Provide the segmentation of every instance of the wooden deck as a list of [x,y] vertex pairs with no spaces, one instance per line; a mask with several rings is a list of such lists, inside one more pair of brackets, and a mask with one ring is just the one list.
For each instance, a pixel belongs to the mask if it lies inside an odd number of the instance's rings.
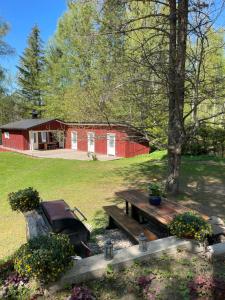
[[158,239],[157,238],[157,236],[149,230],[140,224],[136,221],[125,214],[124,214],[123,210],[114,205],[110,205],[112,206],[104,206],[103,208],[108,215],[109,217],[109,224],[111,227],[113,223],[115,223],[120,227],[137,243],[138,243],[138,239],[139,235],[143,232],[149,241]]

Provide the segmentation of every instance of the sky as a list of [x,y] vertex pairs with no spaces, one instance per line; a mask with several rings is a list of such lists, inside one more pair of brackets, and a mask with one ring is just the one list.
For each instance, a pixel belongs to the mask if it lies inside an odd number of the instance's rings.
[[12,75],[13,78],[16,73],[16,66],[18,63],[19,55],[21,55],[23,51],[26,46],[28,36],[32,28],[36,23],[39,27],[41,32],[41,37],[44,42],[47,42],[48,40],[53,34],[56,29],[57,21],[59,17],[63,14],[66,9],[66,0],[0,0],[0,16],[4,21],[8,22],[10,26],[10,30],[4,40],[15,49],[15,55],[8,57],[1,58],[1,65],[7,69]]

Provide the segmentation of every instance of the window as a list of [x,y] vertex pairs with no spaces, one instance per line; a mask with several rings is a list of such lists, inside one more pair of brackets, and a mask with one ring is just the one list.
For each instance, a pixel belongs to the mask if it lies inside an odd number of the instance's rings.
[[46,132],[41,132],[41,134],[42,142],[45,143],[47,142],[47,136]]
[[9,137],[9,132],[5,132],[4,135],[6,139],[9,139],[10,135]]

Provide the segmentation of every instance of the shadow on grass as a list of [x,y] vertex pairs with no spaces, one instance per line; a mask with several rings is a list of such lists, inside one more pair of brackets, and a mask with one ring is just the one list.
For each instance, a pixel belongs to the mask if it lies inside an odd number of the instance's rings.
[[182,204],[194,209],[201,211],[203,213],[210,215],[217,215],[225,219],[225,165],[217,164],[212,165],[205,162],[193,162],[185,162],[182,164],[181,185],[181,189],[182,193],[178,195],[177,200],[182,200]]
[[127,167],[122,168],[115,170],[116,174],[122,177],[124,185],[125,185],[130,188],[136,187],[137,188],[142,188],[147,186],[145,185],[154,180],[159,181],[165,179],[166,173],[166,162],[162,160],[163,161],[155,160],[150,160],[145,162],[133,164]]
[[[203,213],[210,215],[217,215],[225,219],[225,164],[219,162],[201,161],[183,159],[181,171],[180,190],[180,194],[175,197],[171,197],[171,200],[179,201],[180,202],[191,209],[195,209]],[[132,164],[115,170],[116,174],[122,177],[124,186],[128,188],[141,188],[146,189],[149,182],[154,181],[160,182],[166,179],[167,171],[167,161],[165,155],[161,160],[150,160],[143,162]]]
[[103,209],[97,211],[96,212],[92,220],[92,223],[91,223],[93,230],[92,228],[91,235],[91,241],[95,241],[96,236],[100,234],[103,234],[108,223],[108,219]]

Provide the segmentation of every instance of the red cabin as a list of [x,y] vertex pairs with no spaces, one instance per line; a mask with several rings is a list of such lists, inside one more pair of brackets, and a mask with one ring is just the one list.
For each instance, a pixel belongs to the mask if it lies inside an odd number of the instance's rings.
[[7,124],[0,127],[2,132],[2,147],[18,150],[45,150],[62,148],[71,149],[75,151],[81,151],[119,157],[132,157],[137,155],[149,153],[149,142],[138,129],[127,124],[111,123],[94,123],[96,122],[80,123],[64,122],[57,119],[28,119]]

